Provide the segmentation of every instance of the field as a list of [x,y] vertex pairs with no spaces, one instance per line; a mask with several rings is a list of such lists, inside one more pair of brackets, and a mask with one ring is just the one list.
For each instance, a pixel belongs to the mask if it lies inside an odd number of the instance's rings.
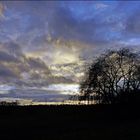
[[8,140],[18,139],[19,140],[50,140],[55,139],[59,140],[66,139],[64,140],[70,139],[91,140],[89,139],[97,140],[101,140],[105,139],[112,140],[140,140],[140,115],[138,106],[120,106],[98,105],[93,105],[89,106],[83,105],[80,106],[76,105],[62,105],[54,106],[56,105],[49,106],[0,106],[0,139],[3,140],[7,139]]

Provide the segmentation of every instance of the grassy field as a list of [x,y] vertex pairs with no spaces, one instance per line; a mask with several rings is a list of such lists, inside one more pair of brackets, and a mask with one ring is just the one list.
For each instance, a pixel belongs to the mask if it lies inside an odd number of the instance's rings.
[[0,140],[6,140],[4,139],[11,140],[15,139],[22,140],[50,140],[54,139],[59,140],[65,139],[65,140],[69,139],[73,140],[74,139],[89,140],[93,139],[94,140],[102,140],[106,139],[110,140],[140,140],[140,115],[138,106],[117,106],[101,105],[83,106],[85,105],[78,106],[70,105],[56,106],[0,106]]

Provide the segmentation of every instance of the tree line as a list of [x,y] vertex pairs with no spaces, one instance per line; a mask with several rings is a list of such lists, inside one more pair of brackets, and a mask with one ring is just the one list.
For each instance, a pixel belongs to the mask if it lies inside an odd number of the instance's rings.
[[131,51],[130,49],[122,48],[123,49],[112,51],[110,50],[100,56],[95,60],[93,62],[88,68],[82,81],[80,84],[80,94],[78,98],[79,101],[86,101],[90,102],[94,101],[94,103],[99,104],[104,104],[131,103],[139,103],[140,101],[140,54],[137,52]]

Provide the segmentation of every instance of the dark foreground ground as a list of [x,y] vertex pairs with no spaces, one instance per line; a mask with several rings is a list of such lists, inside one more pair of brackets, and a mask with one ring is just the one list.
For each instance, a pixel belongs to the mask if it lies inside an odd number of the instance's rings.
[[104,105],[82,106],[70,106],[66,105],[64,106],[19,106],[12,107],[0,106],[0,140],[17,140],[15,139],[22,140],[53,140],[51,139],[61,140],[65,139],[66,140],[72,139],[87,140],[116,140],[140,140],[140,112],[139,106],[110,106]]

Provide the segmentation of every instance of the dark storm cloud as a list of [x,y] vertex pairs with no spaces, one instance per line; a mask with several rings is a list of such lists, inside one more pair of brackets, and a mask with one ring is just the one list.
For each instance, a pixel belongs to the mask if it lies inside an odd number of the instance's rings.
[[3,48],[2,49],[14,56],[22,56],[23,54],[22,55],[22,50],[20,45],[12,41],[8,42],[7,42],[3,44]]
[[18,59],[13,56],[6,53],[7,52],[1,52],[0,50],[0,61],[5,62],[15,62],[13,63],[18,62],[19,62]]
[[38,58],[39,59],[29,58],[28,57],[27,61],[31,68],[34,69],[40,69],[45,70],[46,69],[47,71],[47,66],[45,64],[42,60]]
[[0,77],[3,77],[4,79],[9,78],[17,78],[17,75],[7,67],[3,66],[5,65],[0,64]]

